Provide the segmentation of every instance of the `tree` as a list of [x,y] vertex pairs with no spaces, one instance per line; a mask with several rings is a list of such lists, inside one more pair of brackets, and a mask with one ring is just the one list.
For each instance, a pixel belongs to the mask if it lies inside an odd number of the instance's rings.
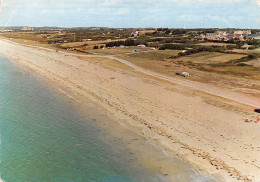
[[165,31],[165,33],[166,35],[171,33],[171,29],[170,31],[169,29]]

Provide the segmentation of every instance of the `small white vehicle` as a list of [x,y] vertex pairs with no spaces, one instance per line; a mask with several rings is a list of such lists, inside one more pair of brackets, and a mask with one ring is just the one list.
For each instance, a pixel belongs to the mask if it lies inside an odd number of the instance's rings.
[[188,72],[177,72],[176,75],[179,75],[185,77],[189,77],[190,76]]

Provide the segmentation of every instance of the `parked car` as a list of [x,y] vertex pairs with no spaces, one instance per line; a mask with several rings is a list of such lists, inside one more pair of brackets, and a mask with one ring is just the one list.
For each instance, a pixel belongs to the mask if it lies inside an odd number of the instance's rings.
[[176,75],[179,75],[185,77],[189,77],[190,76],[188,72],[177,72]]

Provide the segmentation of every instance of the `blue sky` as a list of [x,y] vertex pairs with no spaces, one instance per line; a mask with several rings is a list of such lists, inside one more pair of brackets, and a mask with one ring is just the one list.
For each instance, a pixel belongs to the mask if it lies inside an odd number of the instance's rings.
[[202,28],[211,27],[226,28],[260,28],[260,0],[1,0],[0,19],[0,26],[50,26],[73,27],[93,26],[114,27],[146,27],[193,28],[201,27]]

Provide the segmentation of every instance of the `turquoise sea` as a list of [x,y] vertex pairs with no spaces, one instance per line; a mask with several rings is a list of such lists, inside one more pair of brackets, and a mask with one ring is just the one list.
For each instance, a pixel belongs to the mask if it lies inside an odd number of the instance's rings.
[[[1,179],[7,182],[137,182],[141,181],[154,182],[167,180],[155,171],[151,171],[142,167],[129,151],[124,150],[123,147],[118,150],[113,150],[120,145],[120,140],[112,137],[107,137],[108,133],[97,124],[98,119],[91,116],[82,115],[71,101],[65,98],[64,94],[58,92],[51,87],[47,87],[45,81],[40,79],[34,74],[26,74],[26,70],[16,65],[1,54],[0,59],[0,128],[1,138],[0,155],[1,163],[0,167]],[[191,170],[187,170],[188,181],[211,181],[211,178],[193,174]]]

